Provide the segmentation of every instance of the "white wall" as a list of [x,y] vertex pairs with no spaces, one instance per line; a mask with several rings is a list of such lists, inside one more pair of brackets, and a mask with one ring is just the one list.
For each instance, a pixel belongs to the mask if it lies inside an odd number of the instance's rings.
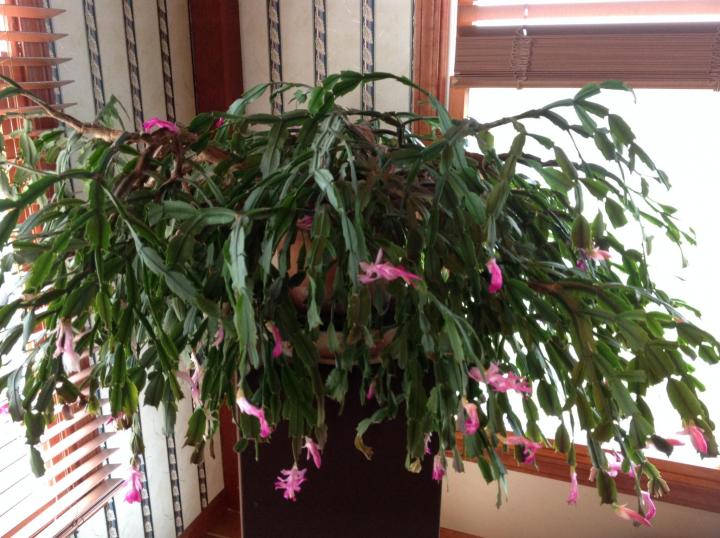
[[[614,537],[651,538],[714,538],[720,536],[720,514],[697,510],[656,500],[657,512],[652,528],[635,528],[630,522],[619,519],[610,506],[600,505],[596,489],[580,485],[580,496],[576,507],[568,506],[566,500],[569,490],[569,484],[556,480],[515,472],[509,472],[509,501],[497,510],[495,506],[497,490],[495,482],[487,486],[476,464],[466,462],[464,473],[449,472],[443,485],[441,526],[484,538],[547,537],[562,538],[566,537],[601,538]],[[637,503],[634,497],[620,494],[619,502],[635,509]]]

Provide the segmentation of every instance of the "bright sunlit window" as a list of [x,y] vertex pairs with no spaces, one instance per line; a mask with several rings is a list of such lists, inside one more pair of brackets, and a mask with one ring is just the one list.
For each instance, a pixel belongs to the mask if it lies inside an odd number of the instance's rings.
[[[654,190],[654,198],[677,208],[677,220],[683,228],[695,230],[697,246],[686,245],[684,252],[689,264],[683,269],[681,256],[677,248],[660,234],[655,234],[649,259],[656,284],[671,296],[685,298],[689,304],[699,309],[703,315],[699,320],[687,311],[687,318],[712,333],[720,335],[720,305],[717,280],[718,243],[717,232],[718,201],[720,197],[720,169],[717,165],[716,157],[720,142],[720,93],[702,90],[645,90],[636,90],[637,103],[628,92],[608,92],[594,98],[621,116],[630,124],[640,144],[660,168],[668,174],[673,188],[670,196],[659,184]],[[481,122],[515,114],[575,95],[578,89],[470,89],[468,115]],[[670,437],[676,437],[686,442],[686,446],[677,447],[672,456],[673,460],[696,465],[718,467],[717,459],[701,460],[685,438],[675,435],[680,429],[680,419],[669,403],[664,383],[646,398],[653,410],[658,433]],[[707,386],[703,395],[714,421],[720,420],[720,377],[701,359],[695,359],[696,374]],[[516,133],[511,126],[495,133],[498,151],[506,151]],[[621,240],[638,244],[638,228],[631,223],[615,232]],[[582,154],[595,157],[597,151],[592,143],[576,137]],[[525,151],[543,156],[544,148],[529,139]],[[553,432],[558,423],[548,419],[545,431]],[[531,120],[524,123],[531,132],[539,120]],[[543,132],[550,128],[545,121],[535,132]],[[665,458],[662,454],[649,450],[648,455]],[[567,117],[577,123],[571,111]]]

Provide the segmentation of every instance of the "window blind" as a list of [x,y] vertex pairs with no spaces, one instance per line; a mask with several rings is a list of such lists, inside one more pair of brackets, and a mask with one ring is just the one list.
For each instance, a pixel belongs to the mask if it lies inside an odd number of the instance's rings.
[[[4,421],[0,422],[0,516],[0,536],[17,537],[45,536],[60,537],[69,535],[107,502],[122,487],[122,480],[110,476],[118,467],[107,460],[116,451],[105,444],[115,432],[106,431],[107,416],[90,414],[84,409],[83,400],[67,405],[55,402],[54,419],[37,445],[45,465],[45,474],[37,479],[31,472],[24,429],[21,425]],[[42,0],[0,0],[0,73],[11,78],[60,109],[70,107],[73,103],[63,103],[58,89],[73,81],[59,80],[56,67],[68,59],[54,57],[54,43],[64,35],[52,32],[51,19],[64,11],[47,8]],[[36,107],[23,97],[0,100],[0,115],[7,159],[17,158],[17,142],[12,134],[23,127],[22,120],[13,117],[13,113],[33,111]],[[25,361],[25,350],[18,347],[2,359],[0,376],[17,368]],[[89,360],[84,358],[86,369],[72,376],[69,380],[79,387],[84,399],[89,396],[89,388],[86,383],[90,370]],[[34,119],[30,136],[42,129],[56,126],[53,120],[39,117]],[[21,294],[22,281],[18,273],[15,279],[5,285],[14,285]]]
[[460,0],[453,85],[460,87],[574,87],[610,79],[620,79],[637,88],[698,88],[720,90],[720,2],[712,0],[684,1],[663,0],[615,2],[603,1],[567,2],[501,2]]

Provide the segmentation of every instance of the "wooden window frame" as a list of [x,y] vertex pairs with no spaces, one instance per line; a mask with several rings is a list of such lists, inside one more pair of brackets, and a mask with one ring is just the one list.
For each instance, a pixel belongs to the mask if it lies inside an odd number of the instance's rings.
[[[448,107],[452,118],[461,119],[467,117],[470,85],[459,84],[456,78],[450,76],[449,93],[444,92],[449,77],[451,25],[458,22],[450,20],[453,10],[450,0],[425,0],[415,3],[414,52],[414,82],[436,94]],[[720,469],[702,467],[671,461],[648,458],[658,469],[671,488],[671,492],[662,498],[664,502],[712,512],[720,513]],[[569,469],[564,455],[548,448],[539,450],[536,457],[537,466],[518,464],[510,453],[499,451],[502,460],[509,470],[562,481],[569,482]],[[578,482],[593,487],[593,483],[588,480],[591,464],[586,447],[576,446]],[[633,480],[621,475],[617,480],[618,492],[635,494]],[[421,102],[416,91],[413,103],[415,112],[423,114],[432,112]],[[471,0],[459,0],[458,17],[466,16],[463,12],[463,5],[472,4]],[[462,454],[463,434],[457,433],[457,442]]]

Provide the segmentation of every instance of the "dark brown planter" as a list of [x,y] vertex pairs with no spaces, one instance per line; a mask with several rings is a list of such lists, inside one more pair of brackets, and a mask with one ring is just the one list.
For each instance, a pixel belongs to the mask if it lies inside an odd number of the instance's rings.
[[441,487],[431,477],[432,457],[426,456],[421,474],[413,474],[404,469],[406,428],[404,417],[371,427],[364,437],[365,443],[376,451],[370,462],[354,447],[355,428],[358,421],[370,415],[376,408],[376,404],[362,406],[358,400],[358,380],[351,377],[348,398],[342,415],[338,415],[339,406],[333,402],[327,402],[328,441],[323,453],[322,468],[318,470],[303,457],[300,467],[308,469],[305,482],[295,502],[284,500],[280,491],[274,490],[274,483],[279,471],[292,465],[290,444],[285,426],[273,432],[271,443],[260,447],[258,462],[252,445],[241,456],[241,498],[244,536],[248,538],[358,538],[389,537],[438,538],[439,528]]

